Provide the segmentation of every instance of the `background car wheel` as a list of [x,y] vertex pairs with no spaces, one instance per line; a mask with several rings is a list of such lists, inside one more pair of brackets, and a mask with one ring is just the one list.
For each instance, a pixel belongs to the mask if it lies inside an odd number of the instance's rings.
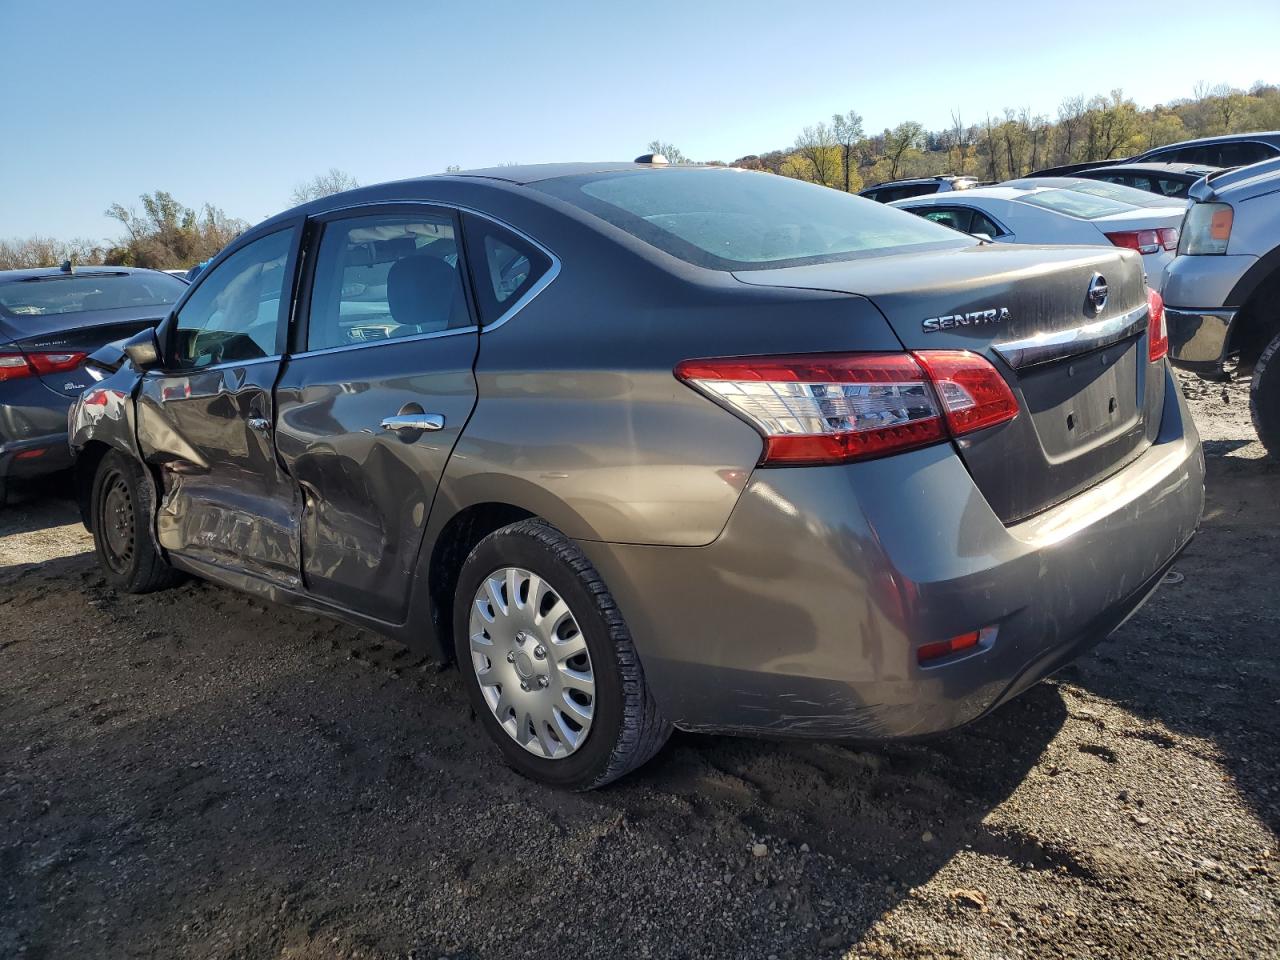
[[182,579],[157,552],[150,534],[152,507],[151,490],[138,463],[116,450],[104,456],[95,475],[91,498],[91,521],[96,553],[108,583],[117,590],[130,593],[144,593],[170,586]]
[[1280,459],[1280,335],[1276,335],[1263,351],[1255,366],[1250,388],[1250,410],[1255,429],[1265,448],[1273,459]]
[[598,573],[573,542],[543,520],[526,520],[504,527],[485,538],[470,553],[461,572],[454,602],[455,652],[473,708],[509,764],[524,775],[557,786],[583,790],[601,786],[640,766],[659,750],[672,730],[658,713],[622,615]]

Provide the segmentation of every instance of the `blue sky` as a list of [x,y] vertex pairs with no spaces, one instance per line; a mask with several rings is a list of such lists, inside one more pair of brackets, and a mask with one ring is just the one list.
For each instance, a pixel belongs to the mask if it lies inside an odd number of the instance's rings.
[[336,165],[366,183],[506,161],[630,159],[655,137],[674,143],[695,159],[728,159],[789,144],[801,127],[853,108],[873,131],[911,118],[940,129],[956,107],[970,123],[1007,106],[1052,114],[1063,97],[1122,88],[1143,105],[1190,95],[1197,81],[1247,86],[1258,80],[1280,81],[1280,3],[1237,0],[1228,30],[1216,35],[1191,26],[1205,20],[1203,3],[1109,4],[1105,13],[1066,4],[1037,14],[1024,3],[878,3],[861,13],[858,5],[722,0],[480,3],[215,0],[199,3],[0,0],[0,238],[38,234],[103,238],[116,232],[101,211],[159,188],[194,207],[207,201],[253,223],[283,208],[294,185]]

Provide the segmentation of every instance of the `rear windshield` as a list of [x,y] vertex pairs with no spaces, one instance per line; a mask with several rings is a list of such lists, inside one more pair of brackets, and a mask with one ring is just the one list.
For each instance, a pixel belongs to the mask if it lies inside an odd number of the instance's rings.
[[1069,187],[1073,191],[1141,207],[1160,207],[1181,206],[1175,200],[1124,184],[1104,181],[1087,180]]
[[167,274],[156,272],[141,274],[84,274],[23,280],[0,284],[0,311],[11,316],[63,315],[91,311],[166,305],[174,303],[188,287],[185,282]]
[[1055,189],[1035,192],[1015,198],[1020,202],[1041,207],[1076,218],[1090,220],[1116,214],[1129,212],[1136,208],[1134,204],[1081,192],[1073,189]]
[[696,265],[723,270],[757,269],[850,259],[922,249],[962,246],[971,243],[945,228],[862,197],[776,175],[738,170],[669,168],[554,179],[535,186],[583,209],[659,249]]

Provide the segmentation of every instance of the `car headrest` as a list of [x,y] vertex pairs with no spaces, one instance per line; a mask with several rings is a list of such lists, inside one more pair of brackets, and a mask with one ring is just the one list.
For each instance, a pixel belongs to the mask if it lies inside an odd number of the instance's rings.
[[456,269],[437,257],[424,254],[418,254],[398,261],[389,269],[387,281],[388,307],[394,322],[403,325],[418,326],[428,332],[448,328],[460,290],[460,283]]

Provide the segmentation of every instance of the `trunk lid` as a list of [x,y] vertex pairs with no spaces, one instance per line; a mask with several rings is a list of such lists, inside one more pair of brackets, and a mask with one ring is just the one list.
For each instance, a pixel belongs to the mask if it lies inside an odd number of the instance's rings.
[[[159,324],[171,309],[171,305],[126,307],[96,311],[85,311],[65,314],[13,315],[0,317],[0,341],[9,341],[24,353],[76,353],[91,354],[108,343],[128,338],[138,331]],[[39,379],[53,392],[72,399],[91,383],[81,364],[73,370],[40,375]]]
[[[986,244],[953,250],[735,273],[747,284],[829,290],[864,296],[876,305],[907,349],[966,349],[985,356],[1005,376],[1020,404],[1017,419],[961,438],[955,446],[993,511],[1007,524],[1035,514],[1106,478],[1145,451],[1158,432],[1164,393],[1157,366],[1148,362],[1146,289],[1140,254],[1119,249]],[[1096,310],[1088,291],[1101,277],[1107,292],[1101,310]],[[843,349],[858,349],[857,338],[851,332]]]

